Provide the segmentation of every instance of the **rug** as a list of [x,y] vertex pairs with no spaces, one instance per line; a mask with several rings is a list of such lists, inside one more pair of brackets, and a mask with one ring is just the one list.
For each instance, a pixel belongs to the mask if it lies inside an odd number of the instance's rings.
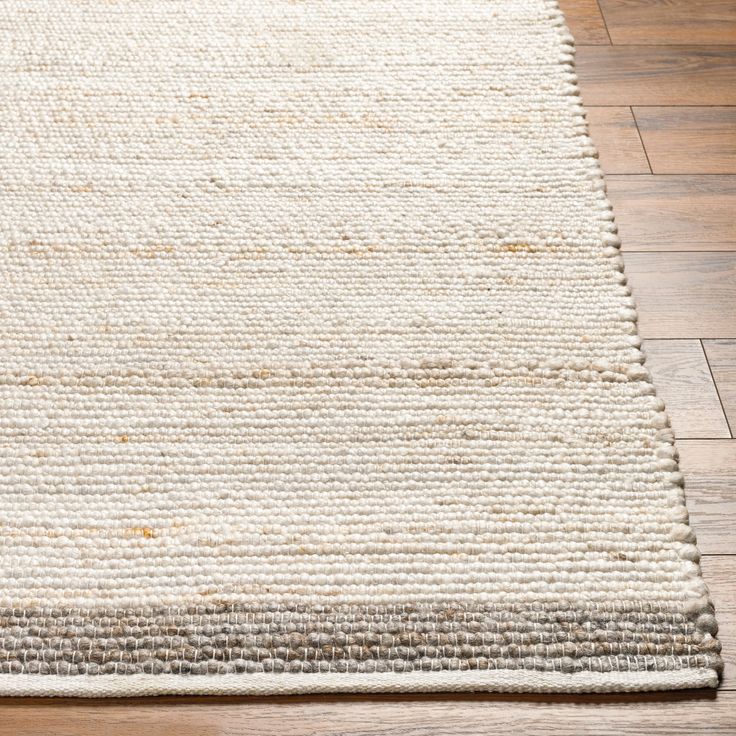
[[0,695],[108,696],[183,693],[240,694],[465,690],[573,692],[714,687],[721,667],[714,614],[700,571],[671,429],[645,366],[613,219],[578,94],[571,39],[556,3],[548,0],[9,0],[0,21],[2,249],[0,258],[1,436]]

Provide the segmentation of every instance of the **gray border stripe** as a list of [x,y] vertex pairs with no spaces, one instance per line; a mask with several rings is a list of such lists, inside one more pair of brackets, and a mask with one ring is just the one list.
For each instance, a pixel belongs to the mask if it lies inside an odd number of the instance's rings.
[[720,646],[715,637],[715,621],[710,608],[688,614],[649,604],[592,605],[584,608],[561,605],[505,606],[464,606],[449,603],[441,606],[397,606],[260,608],[236,604],[203,606],[126,609],[0,609],[0,674],[74,675],[149,674],[225,675],[239,673],[387,673],[501,670],[522,670],[570,673],[582,672],[663,671],[690,668],[721,669]]

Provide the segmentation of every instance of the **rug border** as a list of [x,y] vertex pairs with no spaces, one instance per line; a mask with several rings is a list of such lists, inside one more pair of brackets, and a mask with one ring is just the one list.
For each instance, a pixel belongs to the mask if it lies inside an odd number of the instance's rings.
[[528,693],[596,693],[691,689],[717,687],[719,679],[716,671],[707,667],[677,670],[642,672],[582,672],[572,674],[523,670],[497,670],[478,672],[374,673],[276,674],[270,673],[211,675],[80,675],[71,677],[62,675],[0,675],[0,696],[94,697],[129,697],[175,695],[245,695],[253,696],[346,693],[412,693],[463,692]]

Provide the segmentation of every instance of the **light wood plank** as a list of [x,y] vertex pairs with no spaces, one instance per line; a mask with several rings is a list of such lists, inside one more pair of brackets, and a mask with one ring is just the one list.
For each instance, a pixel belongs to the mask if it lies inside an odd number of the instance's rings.
[[634,113],[654,174],[736,174],[736,107],[721,107],[685,107],[681,108],[643,107],[634,107]]
[[568,26],[577,44],[611,44],[603,18],[596,0],[560,0],[560,7],[564,14]]
[[554,696],[496,696],[492,695],[342,698],[326,697],[267,699],[214,698],[210,699],[164,698],[126,702],[75,701],[70,703],[27,701],[12,705],[0,705],[0,734],[7,736],[128,736],[132,733],[143,736],[377,736],[489,736],[508,731],[527,736],[626,736],[686,734],[690,736],[733,736],[736,728],[736,691],[697,691],[566,697]]
[[634,174],[651,173],[648,162],[630,107],[589,107],[586,112],[591,137],[599,153],[600,166],[606,174]]
[[607,177],[607,191],[614,208],[624,251],[736,250],[736,177],[724,176],[613,176]]
[[638,307],[640,335],[644,338],[736,338],[736,253],[627,253],[624,257],[627,275]]
[[582,46],[577,49],[576,66],[585,105],[723,105],[736,104],[736,47],[724,46],[705,47],[699,46]]
[[648,367],[652,373],[658,393],[664,399],[676,438],[730,438],[730,433],[700,340],[646,340],[643,346]]
[[687,503],[691,520],[697,535],[699,549],[704,554],[736,554],[736,440],[678,440],[676,444],[680,457],[680,468],[684,475]]
[[736,44],[736,4],[731,0],[599,0],[613,44]]
[[736,340],[708,340],[703,343],[704,347],[726,415],[730,425],[732,435],[736,436]]

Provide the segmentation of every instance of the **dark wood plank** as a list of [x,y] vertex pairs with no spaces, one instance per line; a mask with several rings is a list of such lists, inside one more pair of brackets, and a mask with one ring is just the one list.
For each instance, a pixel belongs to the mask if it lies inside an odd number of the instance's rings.
[[724,176],[613,176],[607,177],[607,188],[614,210],[624,251],[736,250],[736,177]]
[[586,112],[591,137],[599,153],[600,166],[606,174],[636,174],[651,173],[648,162],[630,107],[589,107]]
[[695,340],[646,340],[643,347],[648,367],[652,373],[658,393],[664,399],[676,438],[730,438],[730,433],[701,343]]
[[736,107],[635,107],[634,113],[654,174],[736,174]]
[[610,36],[614,44],[736,44],[736,4],[731,0],[600,0],[600,6],[605,18]]
[[736,253],[626,253],[625,258],[626,272],[638,306],[640,335],[645,338],[736,338]]
[[726,415],[733,436],[736,436],[736,340],[703,340],[704,347]]
[[736,104],[736,47],[726,46],[582,46],[577,49],[576,65],[585,105],[721,105]]
[[732,736],[736,731],[736,691],[702,691],[582,696],[573,699],[556,696],[438,696],[419,698],[299,698],[256,700],[229,698],[216,699],[164,698],[143,701],[71,703],[28,701],[12,705],[0,705],[0,733],[4,736],[129,736],[131,732],[143,736],[356,736],[488,736],[509,731],[526,736],[628,736],[685,734],[689,736]]
[[610,39],[603,18],[596,0],[560,0],[559,5],[564,14],[568,26],[577,44],[610,44]]
[[680,468],[684,475],[687,504],[696,534],[699,548],[702,554],[736,554],[736,440],[678,440],[676,444],[680,457]]

